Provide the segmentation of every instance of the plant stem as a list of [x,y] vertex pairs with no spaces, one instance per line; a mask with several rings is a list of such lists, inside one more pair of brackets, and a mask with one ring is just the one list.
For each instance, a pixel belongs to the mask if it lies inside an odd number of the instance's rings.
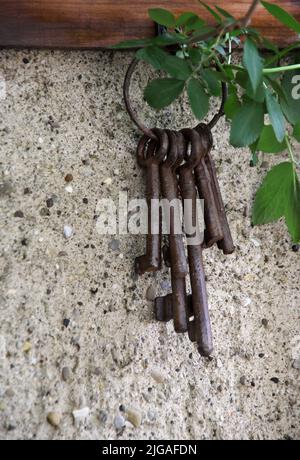
[[[281,66],[282,67],[267,68],[263,69],[263,74],[269,74],[274,73],[283,72],[287,71],[300,69],[300,64],[293,64],[295,65]],[[243,66],[237,65],[230,65],[231,68],[235,70],[239,70],[246,71],[246,70]]]
[[287,71],[300,69],[300,64],[296,64],[292,65],[278,67],[270,68],[263,69],[263,73],[266,74],[281,72],[283,72]]
[[289,154],[290,159],[292,164],[293,164],[294,174],[295,172],[295,179],[296,177],[296,171],[295,166],[299,167],[299,163],[296,160],[294,156],[294,155],[290,141],[288,134],[285,135],[285,140]]
[[230,38],[229,37],[228,50],[229,54],[228,56],[228,60],[227,64],[230,65],[231,65],[232,53],[232,42]]
[[234,64],[224,64],[225,67],[229,67],[234,70],[241,71],[239,70],[246,71],[246,69],[242,66]]
[[239,23],[242,28],[245,27],[246,27],[250,24],[251,20],[252,17],[257,7],[260,2],[260,0],[254,0],[251,5],[246,15]]
[[247,13],[243,19],[239,20],[236,21],[224,27],[222,25],[217,27],[212,31],[208,32],[204,34],[200,32],[199,35],[196,35],[188,40],[187,39],[187,44],[191,45],[192,44],[200,41],[204,41],[215,36],[219,35],[223,27],[224,31],[224,32],[232,30],[236,27],[246,27],[251,21],[251,19],[260,0],[254,0],[251,5]]
[[199,42],[208,40],[208,39],[218,35],[222,29],[222,27],[218,26],[212,31],[205,33],[206,34],[201,33],[194,36],[189,39],[188,39],[186,43],[189,45]]

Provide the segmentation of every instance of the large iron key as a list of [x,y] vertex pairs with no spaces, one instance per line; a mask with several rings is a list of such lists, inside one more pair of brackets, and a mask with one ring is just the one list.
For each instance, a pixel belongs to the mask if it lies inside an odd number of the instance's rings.
[[[235,249],[230,229],[227,218],[220,188],[213,159],[209,151],[205,157],[205,160],[212,182],[213,193],[215,197],[216,201],[217,208],[222,229],[223,237],[220,241],[217,242],[219,249],[222,249],[224,254],[232,254]],[[212,145],[212,137],[211,133],[209,129],[205,124],[202,123],[197,126],[197,130],[199,134],[205,136],[208,144]]]
[[169,226],[169,233],[168,238],[169,242],[170,260],[174,276],[178,278],[184,278],[187,274],[188,269],[187,264],[181,229],[181,225],[179,225],[180,211],[178,204],[178,187],[177,180],[174,168],[177,164],[178,159],[177,154],[177,138],[176,133],[166,130],[170,142],[169,151],[166,159],[160,165],[160,178],[163,198],[167,200],[170,205]]
[[148,137],[144,135],[139,142],[137,150],[137,156],[138,162],[141,167],[146,168],[146,196],[148,212],[148,231],[146,243],[146,252],[144,255],[140,256],[135,259],[135,269],[137,274],[141,275],[147,272],[153,272],[161,269],[161,220],[160,216],[156,216],[159,220],[157,232],[153,232],[153,200],[159,200],[160,196],[160,184],[159,165],[165,156],[167,151],[168,143],[168,139],[167,134],[160,130],[154,130],[158,138],[157,142],[152,140],[150,141]]
[[[200,136],[196,130],[189,129],[185,129],[181,131],[187,141],[191,146],[190,156],[187,159],[187,148],[186,151],[186,163],[178,169],[181,194],[184,205],[185,218],[186,216],[186,210],[187,200],[189,200],[191,212],[192,225],[195,230],[193,234],[187,235],[188,255],[189,266],[192,295],[192,303],[194,318],[194,323],[189,325],[189,336],[191,337],[192,333],[191,329],[194,325],[195,340],[197,341],[199,353],[204,356],[209,356],[212,352],[213,348],[211,327],[209,313],[204,269],[202,255],[202,247],[200,237],[200,232],[197,217],[197,197],[195,180],[193,172],[194,168],[198,165],[201,159],[206,153],[206,151]],[[198,236],[198,241],[191,240]]]
[[175,171],[177,166],[181,163],[182,159],[178,154],[179,152],[177,135],[173,131],[166,130],[169,140],[169,150],[165,161],[160,164],[160,173],[162,193],[163,198],[171,205],[169,208],[170,212],[169,233],[168,237],[171,272],[172,298],[172,307],[175,332],[182,333],[187,331],[186,294],[186,287],[185,280],[188,270],[183,240],[181,222],[179,227],[177,219],[180,219],[180,209],[178,205],[178,184]]
[[209,248],[219,241],[223,239],[223,233],[221,223],[219,216],[218,210],[209,172],[204,158],[202,158],[198,166],[194,169],[195,178],[198,190],[199,198],[203,199],[204,207],[204,219],[205,223],[204,236],[204,242],[203,247]]
[[215,167],[214,162],[210,153],[206,156],[206,162],[211,176],[213,180],[213,185],[217,199],[219,214],[221,221],[222,228],[223,234],[223,238],[217,242],[218,248],[222,250],[225,255],[233,253],[235,249],[228,221],[218,181]]

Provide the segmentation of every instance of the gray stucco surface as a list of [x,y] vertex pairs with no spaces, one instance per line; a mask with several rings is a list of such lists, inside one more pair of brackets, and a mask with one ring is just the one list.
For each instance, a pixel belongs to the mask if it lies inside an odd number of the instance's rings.
[[[166,269],[157,275],[147,275],[137,280],[133,275],[133,260],[144,250],[144,237],[130,235],[104,236],[96,232],[97,201],[104,197],[118,198],[119,190],[128,191],[130,197],[142,196],[144,188],[143,172],[136,166],[135,149],[139,134],[132,125],[123,107],[122,84],[125,70],[130,61],[131,53],[93,52],[1,51],[0,56],[1,99],[0,104],[0,313],[0,439],[242,439],[299,438],[299,388],[300,333],[299,254],[292,252],[290,240],[283,222],[259,228],[250,228],[250,209],[254,194],[269,165],[279,160],[265,157],[263,167],[249,168],[249,152],[243,149],[235,150],[228,144],[228,126],[223,119],[215,130],[214,155],[236,247],[234,255],[225,257],[215,248],[204,253],[215,347],[213,360],[202,359],[186,336],[174,334],[172,324],[163,325],[153,321],[153,304],[146,299],[146,291],[152,284],[160,295],[169,291],[169,275]],[[133,99],[150,126],[194,126],[185,100],[158,114],[143,105],[140,91],[149,77],[148,71],[138,78],[133,91]],[[74,422],[73,411],[88,407],[90,412],[84,419]],[[58,427],[54,428],[46,419],[50,411],[59,414]],[[72,227],[73,235],[66,240],[63,233],[65,225]],[[72,174],[73,182],[65,183],[65,174]],[[54,206],[46,207],[50,198]]]

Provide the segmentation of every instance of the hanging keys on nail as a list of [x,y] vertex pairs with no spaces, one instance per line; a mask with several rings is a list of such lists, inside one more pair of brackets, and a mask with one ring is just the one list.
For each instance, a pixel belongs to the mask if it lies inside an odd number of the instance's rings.
[[[176,332],[187,332],[190,340],[197,343],[200,353],[205,356],[211,355],[212,341],[202,256],[202,248],[208,248],[216,244],[226,255],[235,251],[227,219],[213,160],[210,152],[212,145],[211,130],[223,115],[227,92],[227,85],[222,82],[222,100],[220,108],[207,125],[201,123],[193,130],[184,130],[180,133],[157,129],[149,129],[137,116],[130,102],[130,82],[139,59],[134,59],[127,70],[124,85],[124,97],[127,110],[132,120],[145,135],[140,142],[137,155],[139,165],[146,169],[147,184],[146,195],[148,206],[148,229],[146,254],[136,259],[136,270],[138,274],[157,271],[161,268],[162,256],[166,266],[171,266],[171,275],[172,293],[155,299],[155,316],[158,321],[166,322],[173,319]],[[177,208],[176,200],[178,196],[183,200],[188,199],[192,202],[192,221],[196,225],[194,216],[197,190],[200,198],[204,201],[204,242],[197,242],[193,245],[188,244],[188,264],[186,258],[180,219],[181,213],[172,211],[172,204]],[[161,252],[162,233],[160,216],[157,227],[153,233],[153,215],[152,202],[160,199],[160,195],[169,202],[170,220],[170,231],[168,237],[168,244],[164,244]],[[186,295],[186,277],[189,268],[192,294]],[[194,232],[187,231],[188,241],[194,236]],[[189,155],[187,144],[192,147]],[[192,168],[192,163],[197,156],[195,163]],[[181,190],[177,191],[179,182]],[[187,157],[183,164],[183,156]],[[179,180],[175,174],[179,172]]]

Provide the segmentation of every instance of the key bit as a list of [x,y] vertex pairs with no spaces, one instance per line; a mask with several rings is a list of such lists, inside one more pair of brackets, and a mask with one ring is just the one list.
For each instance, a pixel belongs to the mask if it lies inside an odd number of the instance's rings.
[[173,319],[172,295],[173,294],[168,294],[165,296],[157,297],[155,300],[154,306],[155,316],[156,320],[163,322],[167,322]]
[[[155,316],[156,320],[163,322],[167,322],[173,319],[173,311],[172,298],[172,294],[167,294],[167,295],[156,298],[154,306],[155,308]],[[190,321],[188,322],[192,322],[193,318],[192,295],[190,294],[186,296],[187,316]]]

